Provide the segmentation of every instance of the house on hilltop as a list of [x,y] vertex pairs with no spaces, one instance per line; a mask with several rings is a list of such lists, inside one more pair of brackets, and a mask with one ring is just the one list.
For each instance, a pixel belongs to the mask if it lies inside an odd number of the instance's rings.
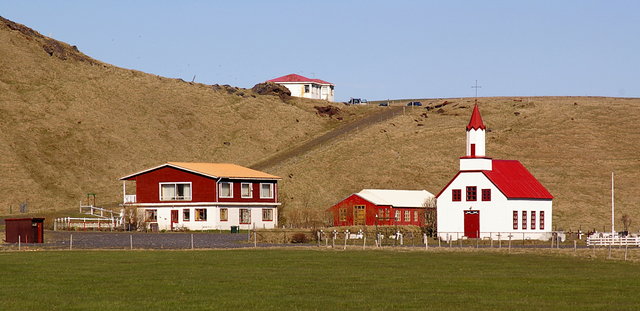
[[437,227],[438,235],[441,239],[476,238],[484,238],[488,237],[506,239],[548,239],[552,228],[552,195],[518,160],[497,160],[485,156],[485,126],[476,103],[470,121],[466,128],[466,156],[460,158],[459,171],[437,196]]
[[[276,228],[278,216],[278,181],[280,177],[233,164],[221,163],[197,163],[169,162],[164,164],[137,172],[120,178],[123,182],[124,206],[136,207],[137,211],[149,228],[156,228],[160,230],[170,230],[183,229],[194,230],[229,229],[233,226],[237,226],[241,229],[258,228]],[[126,185],[131,181],[135,182],[135,195],[128,195]]]
[[426,190],[397,190],[375,189],[363,189],[362,191],[353,194],[344,199],[328,209],[332,216],[334,226],[375,225],[411,225],[422,226],[425,222],[426,203],[435,197]]
[[330,101],[334,101],[334,84],[318,79],[312,79],[296,74],[290,74],[284,76],[269,80],[266,82],[272,82],[283,85],[289,89],[292,96],[315,99],[320,99]]

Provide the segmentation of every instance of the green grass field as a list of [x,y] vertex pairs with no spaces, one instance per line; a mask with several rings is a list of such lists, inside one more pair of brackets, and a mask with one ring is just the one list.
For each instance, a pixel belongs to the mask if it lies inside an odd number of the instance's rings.
[[248,250],[169,251],[84,251],[8,252],[0,253],[0,310],[254,310],[394,310],[401,309],[430,310],[637,310],[640,306],[640,264],[620,261],[594,260],[547,254],[507,254],[503,252],[389,251]]

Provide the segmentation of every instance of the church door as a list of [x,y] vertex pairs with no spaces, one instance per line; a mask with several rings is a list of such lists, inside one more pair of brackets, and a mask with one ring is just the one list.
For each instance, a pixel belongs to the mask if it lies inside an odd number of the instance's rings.
[[464,235],[468,238],[478,238],[480,230],[479,221],[479,211],[475,210],[465,210],[464,213]]

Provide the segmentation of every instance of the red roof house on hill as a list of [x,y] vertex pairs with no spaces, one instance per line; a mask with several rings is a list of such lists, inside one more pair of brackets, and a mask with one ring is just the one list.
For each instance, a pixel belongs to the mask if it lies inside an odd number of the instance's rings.
[[284,76],[269,80],[266,82],[273,82],[287,87],[291,92],[292,96],[333,101],[334,99],[334,84],[320,79],[312,79],[296,74],[290,74]]
[[469,123],[466,127],[466,155],[460,158],[460,170],[437,196],[437,214],[438,234],[442,239],[481,238],[508,239],[508,235],[513,239],[549,239],[552,226],[552,195],[518,160],[496,160],[485,156],[485,125],[476,104]]

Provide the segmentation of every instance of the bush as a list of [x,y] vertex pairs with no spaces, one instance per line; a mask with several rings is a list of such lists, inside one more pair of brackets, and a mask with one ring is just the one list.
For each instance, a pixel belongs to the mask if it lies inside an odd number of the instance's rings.
[[309,240],[306,234],[301,232],[300,232],[293,234],[293,235],[291,239],[291,243],[305,243]]

